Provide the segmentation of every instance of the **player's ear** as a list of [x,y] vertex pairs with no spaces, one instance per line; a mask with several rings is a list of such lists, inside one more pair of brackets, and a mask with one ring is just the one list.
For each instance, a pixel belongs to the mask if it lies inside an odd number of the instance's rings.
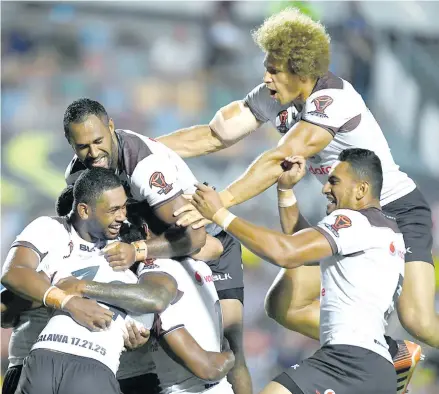
[[112,118],[110,118],[108,123],[109,129],[111,134],[114,134],[115,126],[114,127],[114,122]]
[[87,204],[83,203],[79,203],[77,206],[77,213],[82,220],[85,220],[89,218],[90,212],[90,208]]
[[369,191],[370,187],[370,185],[366,182],[362,182],[358,184],[356,196],[357,200],[360,200],[366,196]]

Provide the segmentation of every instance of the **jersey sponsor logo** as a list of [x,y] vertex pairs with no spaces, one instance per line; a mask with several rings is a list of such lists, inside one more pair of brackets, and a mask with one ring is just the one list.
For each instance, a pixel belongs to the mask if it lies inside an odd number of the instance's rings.
[[83,251],[89,252],[93,252],[97,249],[96,248],[95,246],[91,247],[87,245],[83,244],[80,244],[80,250]]
[[330,106],[333,102],[333,100],[330,96],[324,95],[325,96],[320,96],[312,100],[312,102],[315,106],[317,108],[313,111],[308,112],[308,114],[317,116],[323,118],[328,118],[328,117],[325,113],[325,109]]
[[197,271],[196,271],[194,276],[197,283],[198,284],[201,286],[205,283],[213,282],[214,281],[212,275],[209,275],[203,276]]
[[312,166],[309,166],[308,171],[313,174],[316,175],[328,175],[330,172],[332,167],[330,166],[321,166],[316,168]]
[[405,259],[405,252],[402,251],[397,249],[392,241],[389,246],[389,253],[393,256],[398,255],[400,258]]
[[326,293],[326,289],[324,288],[322,288],[321,292],[321,296],[324,297]]
[[71,255],[73,251],[74,246],[72,241],[70,241],[68,245],[69,249],[69,254],[65,256],[63,256],[63,259],[69,258]]
[[212,277],[214,282],[219,281],[231,280],[232,278],[230,274],[229,273],[225,273],[223,274],[213,274]]
[[164,176],[162,172],[157,171],[152,174],[150,178],[149,183],[150,187],[152,188],[153,186],[159,189],[158,194],[168,194],[173,188],[172,184],[168,184],[166,181]]

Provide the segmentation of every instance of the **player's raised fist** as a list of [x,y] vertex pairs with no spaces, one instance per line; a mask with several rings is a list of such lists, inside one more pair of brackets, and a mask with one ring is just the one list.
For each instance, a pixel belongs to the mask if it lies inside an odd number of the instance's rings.
[[288,167],[289,169],[284,172],[278,179],[278,188],[283,189],[290,189],[302,179],[306,173],[306,161],[304,157],[300,156],[293,156],[285,158],[285,162],[288,163]]

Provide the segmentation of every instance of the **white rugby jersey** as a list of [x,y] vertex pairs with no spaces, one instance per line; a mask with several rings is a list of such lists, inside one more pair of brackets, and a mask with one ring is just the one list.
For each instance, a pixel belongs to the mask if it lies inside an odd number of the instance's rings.
[[[107,245],[106,241],[96,244],[90,243],[80,238],[72,226],[68,225],[65,218],[53,217],[40,217],[27,226],[17,238],[13,245],[19,245],[31,248],[40,256],[40,262],[37,271],[43,271],[51,280],[51,284],[56,284],[59,280],[73,275],[79,279],[92,280],[99,282],[110,283],[115,281],[126,283],[137,283],[137,276],[131,271],[114,272],[104,257],[98,254],[101,248]],[[100,332],[92,332],[75,322],[67,313],[56,310],[45,327],[38,336],[34,345],[31,350],[42,348],[73,354],[94,359],[103,363],[116,373],[119,363],[119,358],[123,348],[123,334],[125,330],[125,319],[127,315],[125,311],[105,305],[99,304],[114,311],[113,321],[107,330]]]
[[[222,328],[222,317],[220,304],[213,280],[211,270],[206,263],[188,258],[178,261],[167,259],[159,259],[146,264],[140,264],[138,272],[139,276],[148,272],[165,272],[176,279],[178,286],[178,295],[168,308],[162,313],[153,331],[158,341],[170,333],[183,327],[189,332],[203,349],[207,351],[220,352],[223,333]],[[167,355],[157,342],[150,345],[151,355],[156,367],[156,372],[160,381],[161,394],[176,393],[198,393],[207,390],[206,383],[195,376]],[[139,365],[149,365],[150,358],[145,357],[145,363],[143,358],[136,359]],[[136,376],[150,371],[137,371],[135,375],[124,374],[124,377]],[[136,350],[131,354],[140,353],[147,354]]]
[[395,164],[388,144],[379,125],[361,97],[349,82],[329,72],[325,76],[319,78],[311,94],[302,108],[298,109],[293,104],[281,105],[278,101],[271,97],[268,89],[265,84],[259,85],[246,96],[245,101],[254,115],[259,121],[272,123],[282,135],[288,132],[295,123],[301,120],[317,125],[327,130],[334,137],[329,145],[317,154],[307,159],[308,171],[316,176],[321,183],[325,183],[331,167],[342,150],[350,148],[360,148],[372,150],[379,156],[382,164],[384,180],[381,196],[381,205],[383,206],[409,193],[415,189],[415,183]]
[[[117,173],[128,190],[129,196],[138,201],[146,201],[153,208],[162,205],[183,193],[188,194],[194,193],[197,179],[187,165],[180,156],[166,146],[159,142],[129,130],[116,129],[115,133],[119,143],[118,166]],[[66,184],[72,185],[86,167],[75,155],[65,171]],[[215,235],[222,231],[220,227],[210,223],[206,228],[209,234]]]
[[403,237],[398,228],[394,219],[385,215],[380,209],[370,208],[360,211],[338,209],[323,219],[315,228],[325,236],[331,244],[333,256],[321,261],[320,334],[321,345],[329,345],[342,344],[363,347],[379,354],[392,362],[384,336],[388,318],[393,309],[402,289],[404,270],[404,261],[405,247]]

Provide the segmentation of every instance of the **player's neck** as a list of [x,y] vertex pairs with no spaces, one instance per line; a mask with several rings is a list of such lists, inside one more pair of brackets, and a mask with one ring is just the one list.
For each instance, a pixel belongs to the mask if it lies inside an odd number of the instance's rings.
[[304,100],[302,101],[306,101],[312,93],[317,83],[317,79],[313,79],[309,78],[303,84],[303,86],[301,90],[301,98]]
[[98,239],[94,237],[88,232],[86,224],[83,220],[79,219],[76,215],[73,215],[71,219],[73,228],[79,236],[81,238],[85,241],[91,243],[95,243],[99,240]]
[[381,210],[382,209],[380,203],[380,202],[381,201],[373,199],[375,200],[364,201],[364,202],[360,201],[356,209],[357,210],[363,210],[367,209],[374,208]]

